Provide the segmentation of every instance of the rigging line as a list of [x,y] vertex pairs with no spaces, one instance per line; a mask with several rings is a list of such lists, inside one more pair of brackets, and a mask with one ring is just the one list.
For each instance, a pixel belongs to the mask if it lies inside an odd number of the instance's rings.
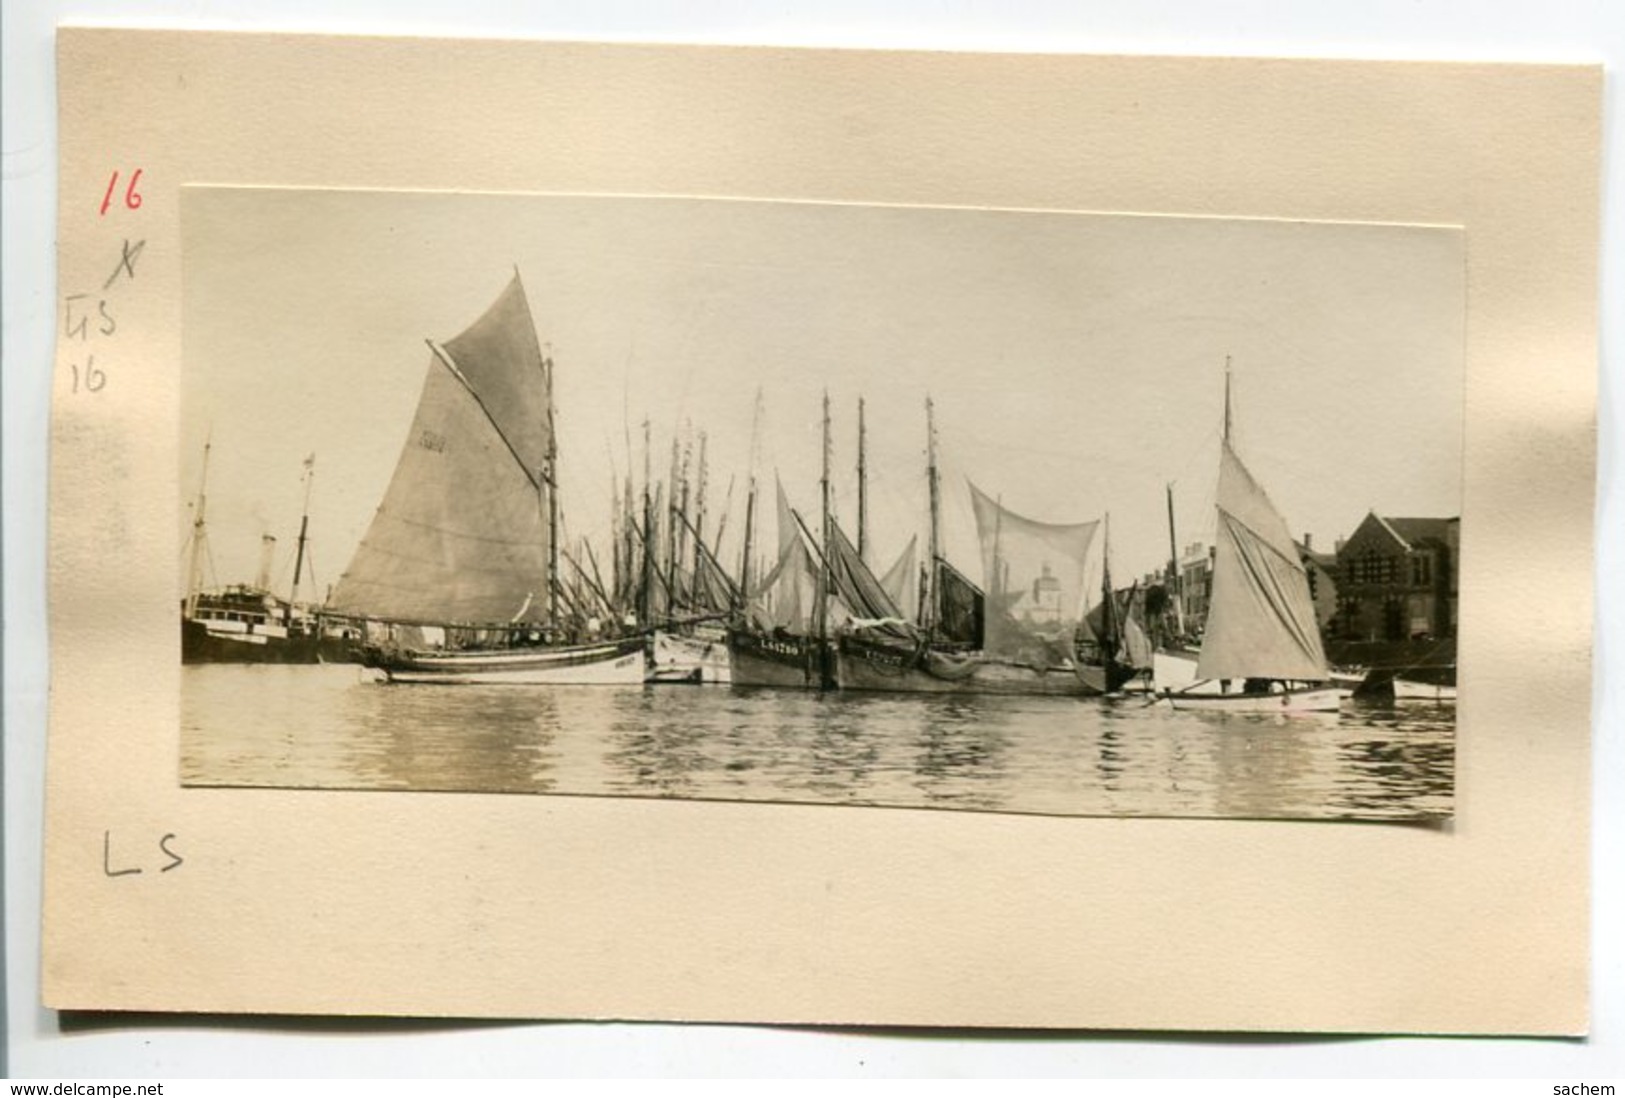
[[[539,491],[543,485],[525,464],[523,459],[496,421],[490,410],[471,383],[458,367],[447,351],[432,339],[425,340],[437,358],[451,373],[471,396],[494,431],[501,440],[533,488]],[[549,412],[549,426],[551,430],[552,416]]]
[[705,559],[718,573],[728,587],[731,596],[737,597],[739,592],[737,586],[731,577],[712,553],[699,539],[698,533],[693,525],[686,516],[678,511],[677,516],[695,537],[698,549],[703,555]]

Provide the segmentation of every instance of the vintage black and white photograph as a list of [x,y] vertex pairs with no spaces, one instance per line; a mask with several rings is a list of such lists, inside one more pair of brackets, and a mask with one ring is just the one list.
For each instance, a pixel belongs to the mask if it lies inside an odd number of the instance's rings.
[[187,785],[688,798],[1072,815],[1411,820],[1449,818],[1454,800],[1465,292],[1463,233],[1435,226],[672,198],[187,187],[183,201],[184,344],[177,575],[182,670],[180,779]]

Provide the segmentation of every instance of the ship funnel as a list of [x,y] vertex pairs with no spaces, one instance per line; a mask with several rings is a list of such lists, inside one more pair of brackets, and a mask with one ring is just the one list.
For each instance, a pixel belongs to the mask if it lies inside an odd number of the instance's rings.
[[270,575],[276,547],[276,536],[268,534],[262,536],[262,542],[259,566],[256,581],[256,588],[262,591],[269,590],[270,584]]

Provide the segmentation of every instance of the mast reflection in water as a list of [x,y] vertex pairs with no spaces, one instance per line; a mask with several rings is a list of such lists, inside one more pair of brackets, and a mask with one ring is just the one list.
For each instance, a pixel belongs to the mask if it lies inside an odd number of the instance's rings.
[[1427,820],[1451,816],[1455,708],[1424,703],[1292,717],[1174,712],[1136,700],[1112,703],[1080,698],[830,693],[719,687],[385,687],[363,680],[354,666],[209,665],[183,668],[181,778],[186,785],[573,794],[913,807],[1070,815]]

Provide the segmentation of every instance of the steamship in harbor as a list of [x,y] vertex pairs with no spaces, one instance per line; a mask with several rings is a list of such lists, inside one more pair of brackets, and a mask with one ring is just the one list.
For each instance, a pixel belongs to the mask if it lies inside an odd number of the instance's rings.
[[309,493],[313,475],[314,457],[305,460],[305,507],[301,522],[292,591],[285,598],[270,591],[270,576],[277,538],[268,534],[262,536],[259,572],[255,583],[204,589],[202,576],[209,556],[206,519],[207,475],[210,444],[205,444],[202,479],[195,502],[190,540],[187,595],[181,604],[181,656],[183,664],[236,663],[307,664],[350,660],[359,631],[359,624],[325,616],[318,609],[297,601],[307,555]]

